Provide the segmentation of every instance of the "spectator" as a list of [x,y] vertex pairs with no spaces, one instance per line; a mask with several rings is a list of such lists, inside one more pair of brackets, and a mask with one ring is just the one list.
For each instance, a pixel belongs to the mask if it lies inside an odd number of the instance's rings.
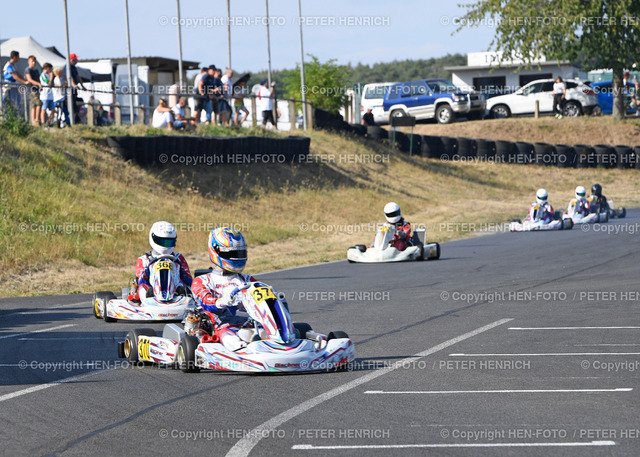
[[218,124],[225,124],[227,120],[226,117],[226,106],[224,102],[223,84],[221,79],[222,73],[221,69],[217,68],[214,73],[212,96],[213,97],[212,102],[213,109],[218,119]]
[[[70,116],[67,107],[67,94],[66,96],[67,89],[67,83],[64,71],[61,67],[56,67],[53,71],[55,75],[53,93],[53,100],[58,117],[57,120],[57,124],[62,129],[65,125],[70,126]],[[62,120],[62,116],[64,116],[64,121]]]
[[104,108],[102,104],[98,101],[96,105],[95,113],[95,121],[97,126],[105,126],[109,124],[109,117],[107,112]]
[[630,108],[634,109],[635,111],[635,116],[638,117],[640,116],[640,81],[636,80],[633,93],[632,92],[631,99]]
[[553,111],[554,115],[558,120],[563,118],[564,107],[566,92],[566,85],[563,80],[560,76],[558,76],[553,86]]
[[233,70],[229,68],[226,68],[224,77],[222,76],[221,80],[223,87],[223,97],[220,101],[221,110],[220,108],[222,121],[221,122],[228,126],[232,118],[231,102],[232,90],[233,85],[232,82]]
[[167,101],[163,98],[161,98],[157,107],[154,111],[152,121],[152,127],[157,128],[166,128],[169,130],[173,130],[173,112],[167,105]]
[[181,97],[176,105],[172,109],[173,114],[174,118],[173,127],[176,129],[183,129],[191,130],[193,119],[191,118],[186,118],[185,106],[187,105],[187,97]]
[[[71,89],[72,107],[72,114],[74,117],[74,123],[80,123],[78,108],[78,88],[86,90],[83,85],[78,73],[76,65],[78,61],[78,57],[74,52],[69,56],[71,65],[70,68],[70,75],[69,80]],[[65,79],[68,74],[65,64]]]
[[171,106],[176,106],[178,103],[178,95],[181,91],[178,84],[174,83],[175,84],[171,85],[168,91],[169,96],[168,99],[168,105]]
[[[217,68],[211,64],[207,70],[207,74],[202,77],[199,83],[199,94],[205,98],[204,107],[206,114],[206,124],[209,124],[213,121],[214,125],[216,121],[216,115],[218,111],[217,106],[217,99],[212,96],[215,89],[215,75]],[[214,108],[214,101],[216,106]]]
[[25,75],[28,83],[27,89],[29,94],[31,110],[31,123],[35,126],[40,124],[41,111],[42,103],[39,95],[41,86],[40,81],[40,73],[36,66],[36,57],[32,55],[28,57],[28,67]]
[[374,117],[372,113],[372,109],[370,106],[362,117],[361,125],[371,126],[375,126],[376,124]]
[[[40,121],[41,125],[48,125],[52,122],[55,110],[52,87],[54,78],[52,64],[47,62],[43,64],[43,69],[39,79],[41,88],[40,95],[40,100],[42,104],[41,108]],[[47,111],[50,114],[47,116]]]
[[194,94],[194,105],[195,119],[196,123],[199,123],[201,118],[201,113],[204,108],[205,97],[200,94],[199,89],[199,85],[202,78],[206,75],[208,70],[206,67],[202,67],[200,74],[196,75],[194,79],[194,86],[193,90]]
[[267,79],[263,78],[261,82],[261,86],[257,93],[257,101],[258,105],[257,108],[262,114],[262,124],[265,128],[268,121],[271,123],[273,127],[277,130],[277,126],[273,117],[273,101],[272,97],[274,90],[274,84],[269,88]]
[[[19,52],[14,50],[10,52],[10,59],[5,65],[3,71],[3,78],[5,82],[16,84],[17,83],[27,84],[27,82],[23,75],[17,71],[17,64],[20,60]],[[14,86],[9,86],[3,85],[2,90],[3,102],[11,104],[20,113],[22,113],[21,95],[18,87]]]
[[[248,109],[244,106],[245,86],[245,81],[241,81],[232,87],[233,93],[234,107],[235,111],[234,118],[234,122],[236,126],[241,126],[243,122],[247,119],[249,113]],[[244,115],[239,114],[244,112]]]

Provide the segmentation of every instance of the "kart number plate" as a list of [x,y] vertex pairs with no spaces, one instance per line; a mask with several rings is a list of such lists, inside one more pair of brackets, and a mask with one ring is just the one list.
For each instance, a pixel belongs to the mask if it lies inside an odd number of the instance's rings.
[[163,269],[171,269],[171,262],[169,261],[158,261],[155,265],[155,270],[156,272]]
[[269,299],[276,299],[276,298],[271,288],[265,287],[259,287],[257,288],[256,288],[251,292],[254,299],[259,303],[262,301]]
[[381,232],[389,232],[390,228],[389,226],[382,226],[380,229]]
[[150,339],[145,337],[140,337],[138,343],[138,351],[139,359],[142,360],[151,361],[149,348],[150,350]]

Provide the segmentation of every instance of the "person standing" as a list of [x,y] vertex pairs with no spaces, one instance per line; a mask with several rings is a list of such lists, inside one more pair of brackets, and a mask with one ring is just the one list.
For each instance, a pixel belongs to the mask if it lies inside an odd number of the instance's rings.
[[[27,81],[21,73],[17,71],[17,65],[20,60],[19,52],[14,50],[10,52],[10,58],[3,68],[3,81],[14,84],[19,83],[27,84]],[[3,85],[2,90],[3,102],[11,104],[19,113],[22,113],[22,106],[19,88],[14,85],[9,86]]]
[[[78,111],[78,88],[86,90],[83,85],[78,73],[76,65],[78,61],[78,56],[73,52],[70,56],[70,64],[71,62],[70,71],[69,84],[71,88],[72,106],[72,111],[71,115],[74,116],[74,123],[80,123],[80,119]],[[66,65],[64,66],[65,78],[67,76]]]
[[40,91],[41,87],[40,78],[40,73],[36,66],[36,57],[32,55],[28,57],[28,67],[25,75],[28,83],[27,88],[29,95],[31,110],[31,123],[34,125],[40,125],[40,121],[42,106],[42,102],[40,99]]
[[[66,79],[65,73],[61,67],[56,67],[53,72],[55,76],[53,92],[53,101],[58,113],[57,125],[62,129],[65,125],[70,126],[70,117],[67,106],[67,89],[68,85]],[[62,118],[64,115],[64,122]]]
[[[43,64],[43,70],[40,76],[40,82],[41,90],[40,94],[41,108],[41,113],[40,124],[46,126],[50,124],[53,118],[55,109],[53,98],[53,93],[52,89],[54,77],[51,63],[47,62]],[[49,111],[49,116],[47,116],[47,111]]]
[[553,86],[553,110],[554,116],[558,119],[563,119],[564,106],[566,94],[566,85],[563,80],[560,76],[558,76]]
[[261,81],[261,86],[257,93],[257,97],[258,111],[261,111],[262,115],[262,126],[265,127],[268,121],[272,124],[273,128],[277,130],[277,126],[273,117],[273,98],[274,87],[268,88],[268,79],[264,78]]
[[202,67],[200,74],[196,75],[194,79],[194,85],[193,89],[194,95],[194,116],[196,123],[200,123],[201,113],[204,108],[205,98],[199,93],[199,85],[202,78],[206,75],[208,70],[206,67]]
[[231,105],[232,90],[233,84],[232,82],[233,70],[229,68],[225,68],[225,74],[221,77],[221,81],[223,86],[223,97],[220,101],[221,106],[223,106],[223,109],[221,109],[221,121],[223,124],[228,126],[231,120],[233,115]]

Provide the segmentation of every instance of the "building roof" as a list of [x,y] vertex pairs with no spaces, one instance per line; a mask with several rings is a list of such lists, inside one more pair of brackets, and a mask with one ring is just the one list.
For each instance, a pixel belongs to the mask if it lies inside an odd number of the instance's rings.
[[[151,69],[161,71],[174,71],[178,66],[178,59],[169,58],[157,56],[132,56],[131,58],[132,62],[144,61]],[[127,57],[103,57],[101,58],[93,58],[89,59],[85,58],[79,59],[79,62],[93,62],[101,60],[110,60],[116,63],[122,64],[127,62]],[[192,70],[201,68],[199,62],[183,60],[183,70]]]
[[[467,66],[452,66],[444,67],[444,70],[449,71],[474,70],[494,70],[499,68],[506,69],[518,68],[519,65],[510,64],[499,67],[496,65],[489,65]],[[553,61],[548,61],[532,64],[532,68],[539,67],[543,67],[565,65],[571,65],[577,67],[577,65],[569,61],[565,61],[551,60]]]

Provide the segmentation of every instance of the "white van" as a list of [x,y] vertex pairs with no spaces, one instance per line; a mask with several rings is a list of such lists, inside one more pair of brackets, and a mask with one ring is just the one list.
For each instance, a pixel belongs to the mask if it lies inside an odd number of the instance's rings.
[[383,98],[384,100],[385,91],[387,87],[396,83],[394,82],[386,82],[382,83],[375,83],[367,84],[363,87],[361,99],[361,118],[370,107],[376,123],[388,122],[388,119],[384,117]]

